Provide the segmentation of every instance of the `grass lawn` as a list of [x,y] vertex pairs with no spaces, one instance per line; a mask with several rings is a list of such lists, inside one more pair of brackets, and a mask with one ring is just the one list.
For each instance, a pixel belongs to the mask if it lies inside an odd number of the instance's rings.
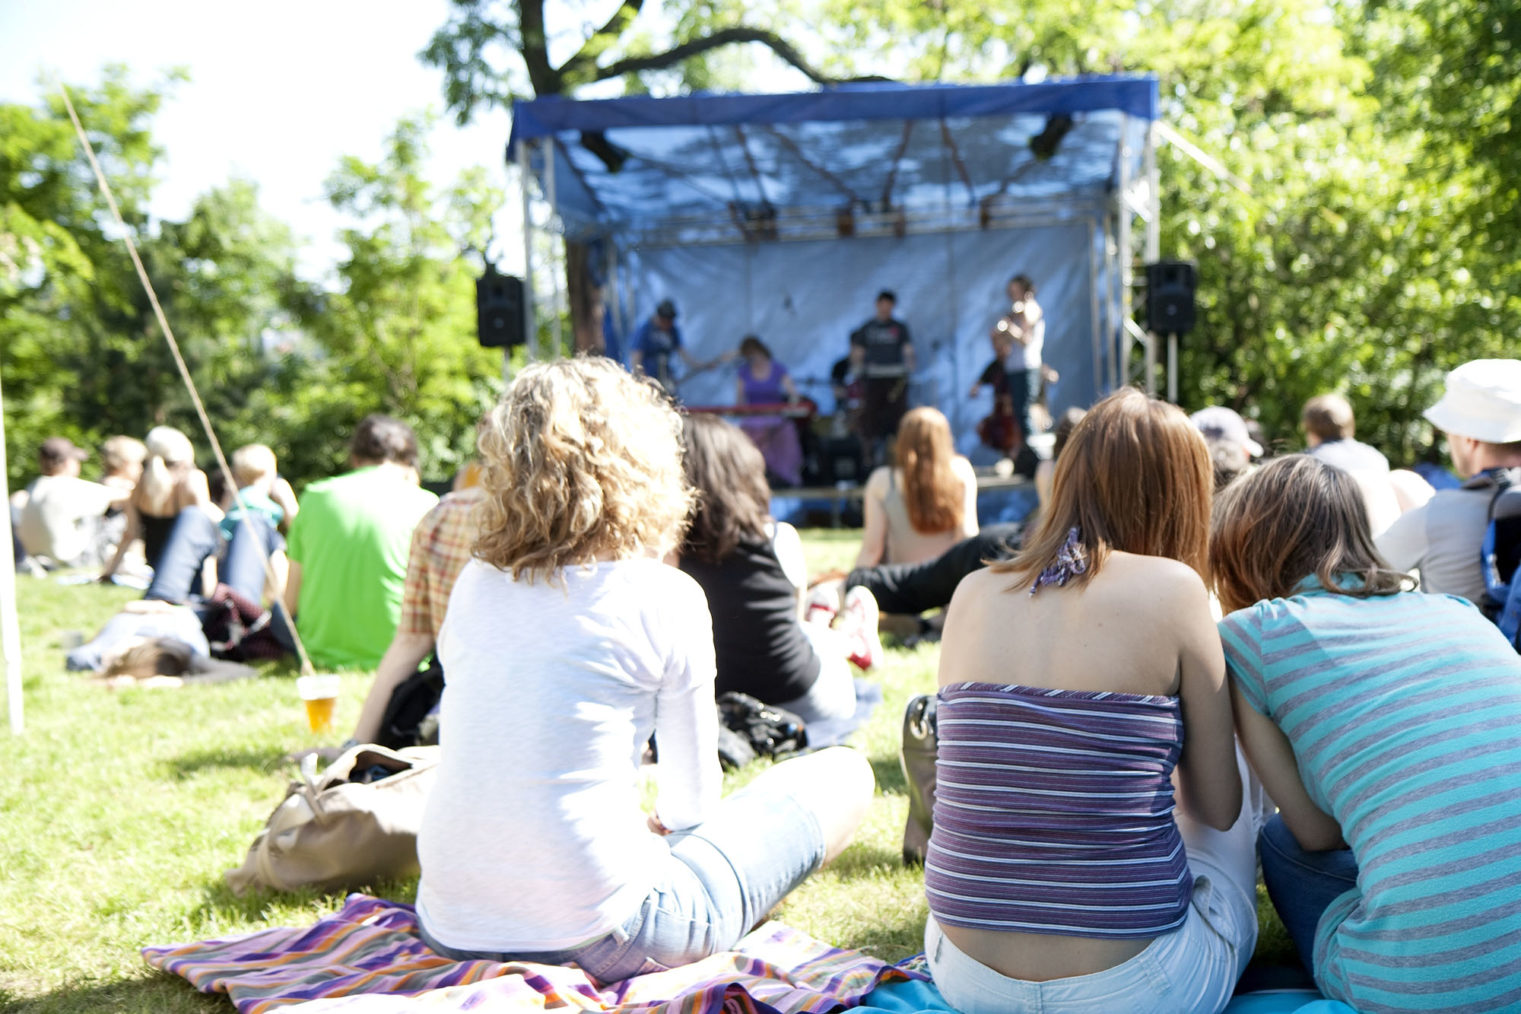
[[[26,734],[10,738],[0,788],[0,1011],[228,1012],[225,998],[202,996],[181,979],[150,972],[139,957],[139,947],[237,934],[274,925],[303,925],[339,906],[341,895],[255,893],[238,899],[225,887],[221,873],[237,866],[294,772],[281,759],[289,751],[323,742],[308,731],[289,667],[270,667],[260,679],[174,690],[104,690],[62,669],[62,634],[77,629],[90,637],[133,591],[18,577],[26,709]],[[925,912],[920,871],[903,867],[898,851],[907,807],[896,756],[905,700],[934,686],[938,646],[891,650],[881,673],[886,702],[856,741],[871,759],[878,781],[878,798],[856,842],[832,867],[806,882],[777,912],[778,918],[823,939],[895,960],[919,951]],[[804,535],[812,571],[848,566],[858,542],[855,532],[809,532]],[[369,673],[345,674],[335,729],[348,730],[369,685]],[[1259,956],[1291,961],[1286,937],[1263,901],[1265,929]],[[371,893],[411,901],[415,881],[374,884]]]

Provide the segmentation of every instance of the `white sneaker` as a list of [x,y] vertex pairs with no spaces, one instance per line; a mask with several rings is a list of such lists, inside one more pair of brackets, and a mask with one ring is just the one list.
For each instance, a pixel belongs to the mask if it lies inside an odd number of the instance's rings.
[[858,586],[849,590],[846,596],[842,631],[848,639],[851,651],[849,660],[863,670],[868,670],[883,661],[884,653],[878,630],[880,614],[878,606],[869,590]]

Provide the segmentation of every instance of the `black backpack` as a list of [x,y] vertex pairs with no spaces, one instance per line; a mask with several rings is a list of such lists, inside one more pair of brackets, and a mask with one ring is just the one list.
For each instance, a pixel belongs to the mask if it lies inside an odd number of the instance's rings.
[[436,710],[444,688],[444,672],[436,656],[429,660],[428,667],[410,675],[394,689],[384,711],[376,744],[395,750],[411,746],[435,745],[439,742]]

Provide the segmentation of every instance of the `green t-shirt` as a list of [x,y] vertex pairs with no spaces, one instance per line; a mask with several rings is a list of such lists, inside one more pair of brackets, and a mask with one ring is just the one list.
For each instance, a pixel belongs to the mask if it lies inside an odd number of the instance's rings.
[[312,484],[306,489],[288,535],[288,555],[302,567],[296,621],[298,631],[313,662],[324,667],[375,668],[396,632],[402,598],[411,534],[418,520],[437,503],[437,497],[407,481],[398,471],[387,466],[363,468]]

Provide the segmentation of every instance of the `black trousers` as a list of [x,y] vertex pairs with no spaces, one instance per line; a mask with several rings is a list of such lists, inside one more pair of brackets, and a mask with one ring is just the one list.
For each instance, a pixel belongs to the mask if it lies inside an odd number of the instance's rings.
[[995,524],[982,529],[978,535],[962,541],[934,560],[915,564],[890,564],[858,569],[851,572],[846,581],[846,588],[866,587],[872,594],[882,612],[897,614],[916,614],[947,605],[961,579],[970,573],[983,568],[989,561],[1010,558],[1019,549],[1023,527],[1018,524]]

